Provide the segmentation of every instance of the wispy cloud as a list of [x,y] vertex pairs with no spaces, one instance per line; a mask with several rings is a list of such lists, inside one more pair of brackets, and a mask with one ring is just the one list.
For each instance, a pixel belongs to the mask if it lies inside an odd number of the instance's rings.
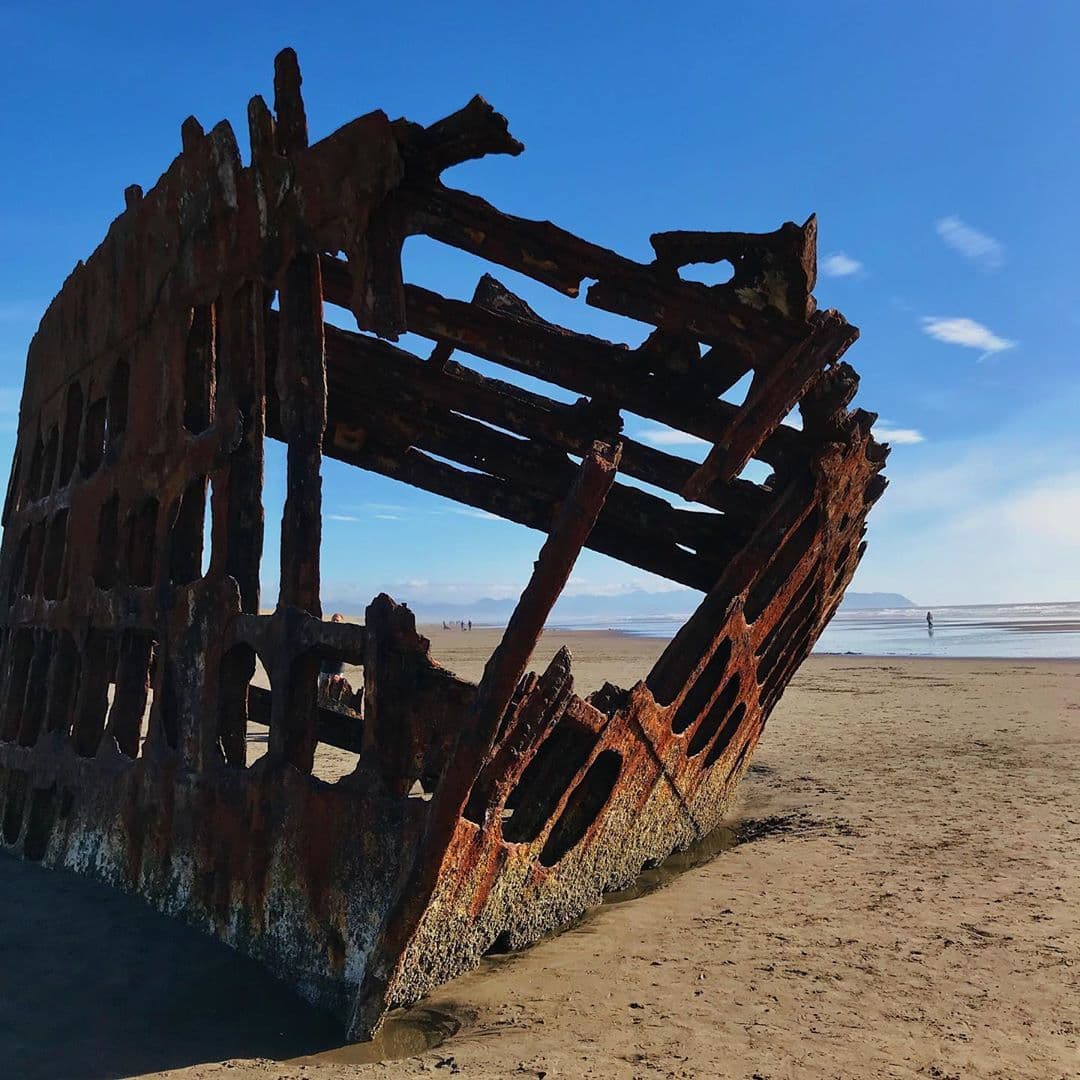
[[399,513],[408,510],[406,506],[399,504],[395,504],[376,502],[364,502],[361,508],[367,511],[378,513]]
[[982,324],[972,319],[964,317],[947,317],[927,316],[922,319],[923,331],[940,342],[981,350],[982,358],[1014,347],[1017,342],[1000,337]]
[[997,239],[966,223],[956,216],[949,216],[939,220],[936,224],[936,232],[949,247],[985,270],[998,270],[1005,262],[1004,248]]
[[689,433],[667,428],[649,428],[641,432],[639,437],[650,444],[658,446],[700,446],[709,445],[706,441]]
[[918,429],[897,427],[886,421],[873,426],[872,433],[875,438],[883,442],[887,442],[893,445],[910,445],[925,442],[925,437]]
[[861,273],[863,269],[862,263],[843,252],[835,252],[826,257],[821,264],[821,270],[827,277],[843,277],[856,275]]
[[393,521],[416,521],[429,517],[450,514],[484,521],[499,521],[504,520],[495,515],[483,510],[467,506],[438,506],[421,504],[413,506],[407,506],[402,504],[375,502],[365,502],[361,504],[343,507],[349,513],[329,513],[325,515],[326,519],[339,522],[360,523],[372,520]]
[[1080,537],[1080,468],[1080,440],[1073,423],[1080,404],[1080,382],[1063,380],[1055,395],[1010,412],[1002,424],[959,435],[951,424],[933,432],[934,453],[895,453],[888,463],[889,490],[870,516],[870,546],[856,588],[872,591],[899,591],[924,601],[966,603],[1065,600],[1080,598],[1080,564],[1074,557]]
[[658,594],[671,593],[693,593],[687,586],[673,582],[650,573],[642,575],[634,575],[625,580],[613,582],[594,580],[576,574],[572,575],[562,594],[567,596],[590,595],[610,597],[626,595],[630,593],[643,592]]
[[503,520],[499,516],[477,508],[461,506],[459,507],[450,507],[450,512],[458,515],[486,521],[499,521]]
[[403,515],[379,512],[362,515],[333,513],[329,513],[325,515],[326,520],[349,523],[362,523],[372,519],[398,521],[403,520]]

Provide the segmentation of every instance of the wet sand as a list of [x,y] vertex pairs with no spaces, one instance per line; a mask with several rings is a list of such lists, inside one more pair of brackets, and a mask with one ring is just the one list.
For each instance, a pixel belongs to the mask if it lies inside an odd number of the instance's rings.
[[[882,660],[814,657],[802,668],[771,721],[741,794],[736,825],[744,841],[637,900],[601,907],[577,927],[524,953],[497,958],[441,989],[393,1026],[399,1052],[422,1048],[427,1029],[462,1025],[456,1036],[419,1056],[361,1066],[365,1051],[342,1047],[332,1026],[241,957],[132,901],[81,879],[0,857],[0,1059],[3,1075],[28,1078],[166,1076],[173,1080],[443,1076],[496,1077],[936,1077],[1075,1077],[1080,1069],[1080,662]],[[645,673],[664,643],[612,634],[546,635],[535,661],[541,667],[564,639],[570,643],[581,690],[597,687],[606,677],[625,685]],[[475,678],[496,634],[434,630],[435,656]]]

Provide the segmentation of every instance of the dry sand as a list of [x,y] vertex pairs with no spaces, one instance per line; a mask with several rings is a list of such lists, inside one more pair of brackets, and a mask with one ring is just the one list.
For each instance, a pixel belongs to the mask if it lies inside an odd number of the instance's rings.
[[[0,1075],[23,1078],[167,1076],[172,1080],[377,1077],[731,1077],[735,1078],[898,1077],[1080,1078],[1080,662],[934,661],[814,658],[803,667],[770,723],[739,802],[745,842],[639,900],[601,907],[579,927],[521,954],[497,959],[433,993],[418,1014],[454,1017],[464,1025],[457,1035],[421,1056],[365,1066],[343,1063],[357,1052],[340,1048],[332,1027],[244,959],[130,900],[72,876],[0,858]],[[647,670],[663,643],[609,635],[551,634],[543,641],[537,666],[569,639],[582,690],[610,679],[626,685]],[[435,655],[465,675],[478,675],[491,634],[434,631]],[[393,1031],[421,1038],[408,1018]]]

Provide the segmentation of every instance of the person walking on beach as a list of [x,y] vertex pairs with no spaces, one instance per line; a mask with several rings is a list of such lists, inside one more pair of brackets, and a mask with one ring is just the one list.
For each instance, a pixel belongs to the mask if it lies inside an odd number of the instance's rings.
[[927,626],[928,628],[928,633],[932,636],[934,627],[933,626],[933,619],[932,612],[928,611],[926,615]]
[[[344,664],[342,660],[322,660],[320,668],[320,674],[319,681],[321,685],[325,686],[341,679]],[[329,620],[333,623],[344,623],[344,618],[341,613],[334,613]]]

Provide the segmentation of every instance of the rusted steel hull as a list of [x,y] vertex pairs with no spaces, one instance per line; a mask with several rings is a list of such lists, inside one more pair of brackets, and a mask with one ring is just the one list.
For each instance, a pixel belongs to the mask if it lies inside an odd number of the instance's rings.
[[[428,129],[370,113],[309,146],[295,57],[287,50],[277,61],[273,115],[259,97],[249,105],[252,163],[243,166],[230,128],[183,124],[183,152],[148,194],[129,188],[126,210],[53,301],[30,348],[0,556],[0,844],[24,857],[86,873],[137,895],[251,955],[366,1038],[389,1008],[413,1001],[493,948],[526,946],[720,823],[773,707],[837,606],[862,554],[865,516],[884,489],[885,448],[871,439],[872,413],[848,410],[858,379],[840,357],[858,334],[838,313],[814,308],[815,222],[767,234],[669,233],[653,236],[654,263],[635,263],[545,223],[511,217],[438,179],[446,166],[491,152],[520,153],[503,120],[479,99]],[[325,454],[482,509],[546,533],[529,583],[478,685],[458,678],[433,661],[409,610],[380,595],[360,626],[322,622],[320,603],[321,458]],[[577,696],[565,649],[541,675],[525,673],[537,637],[584,546],[702,591],[703,601],[642,684]],[[486,273],[467,303],[402,280],[401,245],[418,232],[514,270],[570,297],[590,278],[587,303],[656,327],[633,349],[555,326]],[[279,592],[273,615],[259,614],[264,438],[288,444]],[[692,462],[625,436],[622,409],[709,442],[704,462]],[[311,774],[320,742],[358,754],[355,771],[331,784]],[[326,660],[364,666],[363,702],[318,678]],[[680,277],[685,264],[730,260],[732,282],[711,288]],[[323,325],[323,302],[350,309],[362,334]],[[581,395],[573,405],[520,386],[520,374]],[[423,359],[390,343],[408,330],[433,342]],[[764,485],[739,477],[753,458],[774,469]],[[268,731],[265,755],[249,762],[251,727]],[[742,405],[722,396],[748,372],[754,376]],[[505,380],[480,373],[470,356],[502,366]],[[251,684],[258,656],[271,688]],[[784,422],[797,406],[802,429]]]

